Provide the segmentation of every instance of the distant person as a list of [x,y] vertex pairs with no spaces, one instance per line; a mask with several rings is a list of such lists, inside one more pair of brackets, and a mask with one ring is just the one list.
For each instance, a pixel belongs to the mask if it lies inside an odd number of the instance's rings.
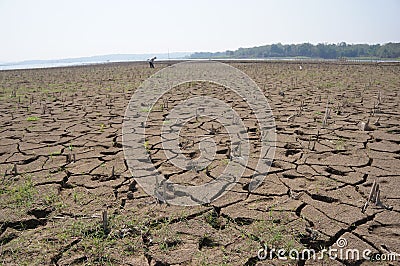
[[154,57],[150,59],[149,62],[150,68],[154,68],[154,60],[157,58],[155,57]]

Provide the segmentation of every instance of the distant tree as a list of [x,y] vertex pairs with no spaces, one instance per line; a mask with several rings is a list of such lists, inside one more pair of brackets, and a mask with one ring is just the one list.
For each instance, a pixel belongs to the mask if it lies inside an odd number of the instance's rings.
[[271,51],[270,49],[271,55],[272,57],[276,57],[283,56],[283,51],[282,46],[279,42],[278,44],[272,44],[271,47]]
[[227,50],[226,53],[225,51],[226,56],[230,57],[234,55],[234,51]]
[[309,43],[304,43],[299,45],[298,54],[300,56],[311,57],[312,55],[312,51],[313,45]]
[[343,42],[336,44],[319,43],[316,46],[309,43],[297,44],[291,44],[283,45],[280,43],[250,48],[240,48],[235,51],[228,50],[224,52],[211,53],[207,52],[200,52],[192,54],[190,58],[257,58],[280,57],[295,57],[299,56],[304,57],[332,59],[347,57],[349,58],[362,57],[394,58],[400,58],[400,43],[388,43],[383,45],[377,44],[373,45],[363,44],[348,44]]

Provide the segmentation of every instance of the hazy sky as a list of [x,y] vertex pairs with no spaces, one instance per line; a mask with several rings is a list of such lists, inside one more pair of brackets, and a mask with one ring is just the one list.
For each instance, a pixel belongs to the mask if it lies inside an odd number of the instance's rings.
[[18,61],[32,59],[51,59],[121,53],[161,53],[172,52],[217,51],[234,50],[240,47],[250,47],[281,42],[285,44],[309,42],[314,44],[322,42],[335,43],[343,41],[350,43],[375,43],[400,42],[400,0],[278,0],[274,1],[262,0],[204,0],[200,1],[158,0],[129,1],[111,0],[107,1],[95,0],[67,0],[63,1],[51,0],[0,0],[0,62]]

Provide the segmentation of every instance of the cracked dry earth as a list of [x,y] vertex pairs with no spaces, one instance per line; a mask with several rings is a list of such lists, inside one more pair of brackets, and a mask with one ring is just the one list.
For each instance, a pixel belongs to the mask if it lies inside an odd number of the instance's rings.
[[[172,206],[160,204],[137,185],[124,160],[121,138],[124,112],[130,98],[139,84],[166,64],[158,64],[155,71],[143,63],[126,63],[47,69],[0,71],[0,265],[251,265],[399,265],[394,262],[372,262],[363,259],[355,260],[343,258],[299,261],[274,258],[260,261],[256,252],[266,244],[270,247],[300,250],[313,247],[318,253],[324,248],[337,248],[336,240],[346,238],[350,249],[369,249],[376,254],[400,253],[400,172],[399,168],[400,158],[400,66],[396,64],[302,63],[295,62],[237,63],[231,64],[248,74],[258,85],[267,97],[275,118],[277,137],[275,159],[261,186],[249,194],[247,188],[254,165],[250,162],[243,176],[231,191],[208,205],[193,207]],[[148,135],[145,144],[154,164],[165,177],[177,183],[196,185],[213,180],[222,172],[230,157],[229,137],[219,124],[204,117],[188,122],[180,133],[180,145],[183,155],[196,159],[199,135],[210,135],[218,145],[215,159],[206,169],[182,170],[168,163],[161,147],[159,133],[163,118],[176,104],[194,95],[210,95],[225,101],[239,113],[248,129],[252,155],[256,161],[259,144],[257,124],[246,103],[228,89],[206,82],[195,82],[174,88],[161,101],[149,113]],[[380,187],[380,199],[389,209],[371,203],[363,214],[361,210],[376,179]],[[108,216],[107,228],[103,228],[102,213],[106,209]],[[361,130],[361,124],[369,120],[368,130]]]

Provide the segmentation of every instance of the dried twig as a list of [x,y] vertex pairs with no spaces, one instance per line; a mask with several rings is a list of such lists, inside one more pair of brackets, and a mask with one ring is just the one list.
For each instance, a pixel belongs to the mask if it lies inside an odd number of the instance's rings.
[[108,225],[107,210],[104,210],[102,213],[102,218],[103,230],[105,234],[108,234],[109,230],[108,232]]
[[329,102],[329,98],[328,97],[325,113],[324,118],[322,124],[323,128],[324,127],[327,125],[329,116],[330,116]]
[[296,111],[296,113],[291,115],[287,118],[287,122],[291,122],[294,121],[294,118],[299,115],[298,114]]
[[316,138],[313,144],[313,146],[311,150],[314,151],[315,149],[316,142],[320,141],[319,140],[319,129],[317,132]]
[[13,175],[18,175],[17,165],[18,164],[14,163],[12,171]]
[[394,208],[391,206],[386,205],[380,201],[380,191],[379,184],[374,180],[369,196],[367,200],[363,206],[361,210],[362,213],[366,213],[365,212],[370,203],[374,204],[376,206],[383,207],[383,208],[388,210],[392,210]]
[[374,122],[375,127],[376,126],[380,126],[379,119],[380,121],[380,117],[378,117],[376,121],[377,122]]
[[360,122],[360,130],[363,131],[373,131],[374,129],[374,128],[370,126],[369,122],[369,118],[368,117],[367,122]]

